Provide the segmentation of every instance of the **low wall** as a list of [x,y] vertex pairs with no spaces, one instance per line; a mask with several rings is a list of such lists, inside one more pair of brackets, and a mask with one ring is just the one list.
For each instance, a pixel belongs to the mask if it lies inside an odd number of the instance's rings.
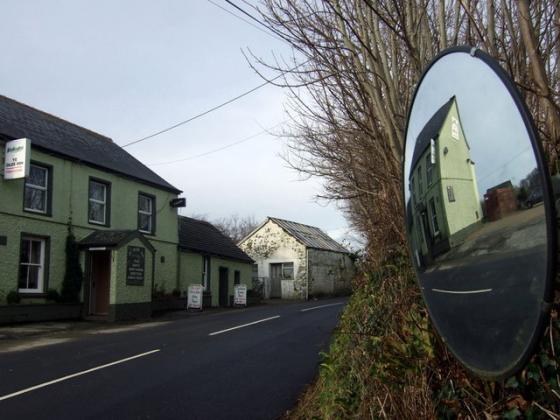
[[182,298],[167,299],[157,300],[153,300],[151,303],[152,312],[154,313],[166,311],[178,310],[182,310],[186,309],[186,298],[182,297]]
[[16,304],[0,306],[0,325],[24,322],[31,322],[50,321],[72,319],[80,319],[82,315],[83,303],[73,304],[68,304],[54,303],[52,304]]

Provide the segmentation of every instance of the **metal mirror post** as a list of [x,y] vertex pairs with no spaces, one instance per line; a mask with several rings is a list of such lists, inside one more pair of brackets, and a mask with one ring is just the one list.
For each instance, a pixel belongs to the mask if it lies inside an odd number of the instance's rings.
[[443,52],[431,63],[418,84],[408,118],[405,151],[403,185],[406,208],[406,224],[410,248],[417,271],[418,282],[435,327],[451,351],[464,366],[485,379],[501,379],[514,373],[524,365],[542,334],[543,324],[548,315],[555,258],[556,234],[549,179],[531,117],[514,85],[495,60],[481,51],[467,47],[456,47]]

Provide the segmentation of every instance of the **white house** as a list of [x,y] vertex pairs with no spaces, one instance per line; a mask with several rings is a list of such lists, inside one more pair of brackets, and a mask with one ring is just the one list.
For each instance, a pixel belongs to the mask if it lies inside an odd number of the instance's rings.
[[254,272],[264,283],[264,298],[307,299],[311,296],[340,294],[349,290],[352,279],[355,273],[355,268],[349,252],[342,246],[318,228],[277,218],[268,217],[263,223],[238,243],[240,248],[255,261]]

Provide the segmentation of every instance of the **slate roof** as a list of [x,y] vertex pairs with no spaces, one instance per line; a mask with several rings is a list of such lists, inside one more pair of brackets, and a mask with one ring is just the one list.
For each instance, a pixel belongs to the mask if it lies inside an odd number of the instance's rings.
[[151,185],[179,194],[181,191],[170,184],[116,144],[109,138],[64,120],[60,118],[31,107],[4,96],[0,95],[0,132],[6,139],[27,138],[31,139],[32,146],[52,152],[69,159],[79,161],[120,174]]
[[180,248],[241,261],[251,263],[255,262],[244,252],[229,238],[214,226],[208,222],[191,218],[179,216],[179,246]]
[[134,230],[99,230],[93,232],[81,240],[79,242],[80,247],[86,248],[93,247],[106,247],[111,248],[115,247],[117,248],[137,238],[146,244],[149,249],[153,251],[154,249],[147,239],[138,231]]
[[[444,105],[440,107],[428,121],[423,128],[417,138],[412,159],[411,169],[414,169],[418,161],[426,149],[430,144],[430,139],[436,139],[444,123],[452,104],[455,99],[454,95]],[[412,170],[410,176],[411,176],[413,171]]]
[[305,246],[309,248],[345,253],[349,253],[349,251],[325,233],[319,228],[277,218],[269,217],[267,220],[272,221],[278,225],[297,240]]

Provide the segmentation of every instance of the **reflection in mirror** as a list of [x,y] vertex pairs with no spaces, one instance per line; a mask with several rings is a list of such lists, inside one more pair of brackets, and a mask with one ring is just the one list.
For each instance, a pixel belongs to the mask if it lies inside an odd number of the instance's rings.
[[481,59],[464,52],[452,52],[435,61],[420,83],[409,117],[406,141],[405,168],[405,197],[408,236],[423,295],[436,328],[458,359],[473,371],[488,377],[498,377],[511,372],[529,352],[542,317],[547,278],[547,221],[542,180],[544,168],[539,168],[530,134],[518,107],[501,78]]

